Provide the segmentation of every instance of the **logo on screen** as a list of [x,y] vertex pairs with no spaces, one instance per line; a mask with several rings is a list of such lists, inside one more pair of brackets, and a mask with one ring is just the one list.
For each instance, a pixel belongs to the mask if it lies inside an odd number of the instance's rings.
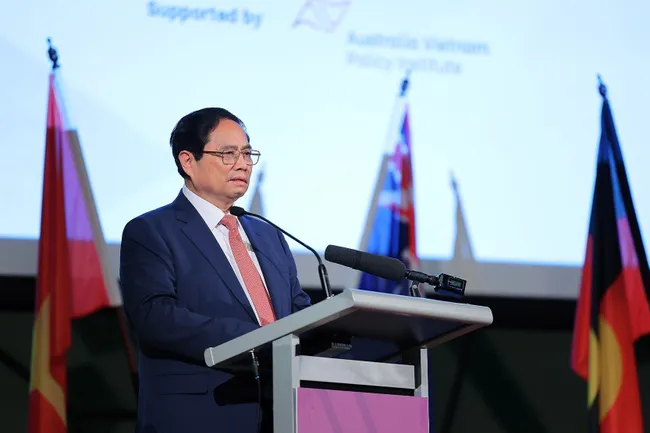
[[306,26],[318,31],[329,33],[333,32],[339,26],[353,0],[305,0],[298,13],[293,23],[293,27]]

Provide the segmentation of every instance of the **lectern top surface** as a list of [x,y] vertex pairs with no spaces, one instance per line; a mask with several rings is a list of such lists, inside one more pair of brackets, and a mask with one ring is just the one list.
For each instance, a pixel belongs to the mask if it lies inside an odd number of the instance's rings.
[[436,338],[464,327],[477,328],[490,325],[493,319],[491,310],[487,307],[425,298],[419,298],[353,289],[347,289],[338,294],[271,324],[255,330],[218,346],[205,349],[205,359],[207,366],[225,366],[247,356],[248,352],[270,345],[273,341],[290,334],[301,335],[307,332],[329,332],[344,333],[352,337],[367,338],[392,342],[399,346],[424,344]]

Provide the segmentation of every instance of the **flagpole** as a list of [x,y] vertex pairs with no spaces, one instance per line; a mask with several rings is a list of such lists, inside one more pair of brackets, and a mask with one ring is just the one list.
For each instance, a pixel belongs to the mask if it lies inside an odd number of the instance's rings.
[[[130,372],[132,384],[136,397],[138,393],[137,364],[134,352],[124,309],[124,306],[122,304],[114,306],[118,321]],[[54,74],[56,69],[60,68],[58,52],[52,45],[51,38],[47,37],[48,49],[48,56],[52,63],[52,73]],[[92,205],[92,209],[88,209],[90,218],[94,220],[95,225],[99,226],[97,210],[95,206],[91,191],[84,191],[88,202]],[[85,169],[85,165],[82,160],[77,163],[78,176],[88,181],[88,174]],[[77,154],[81,159],[80,145],[76,139],[70,139],[70,145],[78,147],[79,152]],[[110,273],[104,270],[105,281],[111,279]],[[112,281],[106,281],[106,285],[111,285]],[[104,257],[104,263],[107,263],[107,257]],[[117,285],[119,291],[119,283],[113,283]],[[89,181],[84,183],[89,185]]]
[[378,198],[384,184],[387,171],[388,162],[391,156],[391,152],[395,145],[395,132],[400,121],[400,116],[403,112],[403,108],[410,83],[410,69],[406,71],[404,78],[401,82],[399,93],[394,103],[385,140],[379,172],[370,204],[363,233],[360,241],[359,250],[366,251],[370,235],[372,231],[372,226],[376,212]]

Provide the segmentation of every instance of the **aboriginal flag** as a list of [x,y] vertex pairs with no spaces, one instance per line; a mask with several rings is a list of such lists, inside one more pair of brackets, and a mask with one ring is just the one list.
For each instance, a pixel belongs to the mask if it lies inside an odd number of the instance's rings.
[[590,432],[618,433],[643,433],[643,426],[634,345],[635,341],[650,331],[650,313],[647,290],[650,285],[647,260],[635,212],[625,167],[605,87],[601,83],[600,92],[603,98],[601,118],[601,135],[597,161],[596,177],[585,259],[574,327],[571,361],[571,368],[588,383],[588,408]]

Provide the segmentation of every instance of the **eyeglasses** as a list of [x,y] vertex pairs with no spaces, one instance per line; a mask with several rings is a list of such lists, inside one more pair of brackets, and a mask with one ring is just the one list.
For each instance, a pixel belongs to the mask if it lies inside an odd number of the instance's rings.
[[256,150],[247,150],[241,151],[236,150],[220,151],[213,151],[203,150],[202,153],[209,154],[215,156],[220,156],[222,160],[225,165],[234,165],[238,160],[240,156],[243,156],[245,163],[250,166],[257,164],[259,160],[261,153]]

